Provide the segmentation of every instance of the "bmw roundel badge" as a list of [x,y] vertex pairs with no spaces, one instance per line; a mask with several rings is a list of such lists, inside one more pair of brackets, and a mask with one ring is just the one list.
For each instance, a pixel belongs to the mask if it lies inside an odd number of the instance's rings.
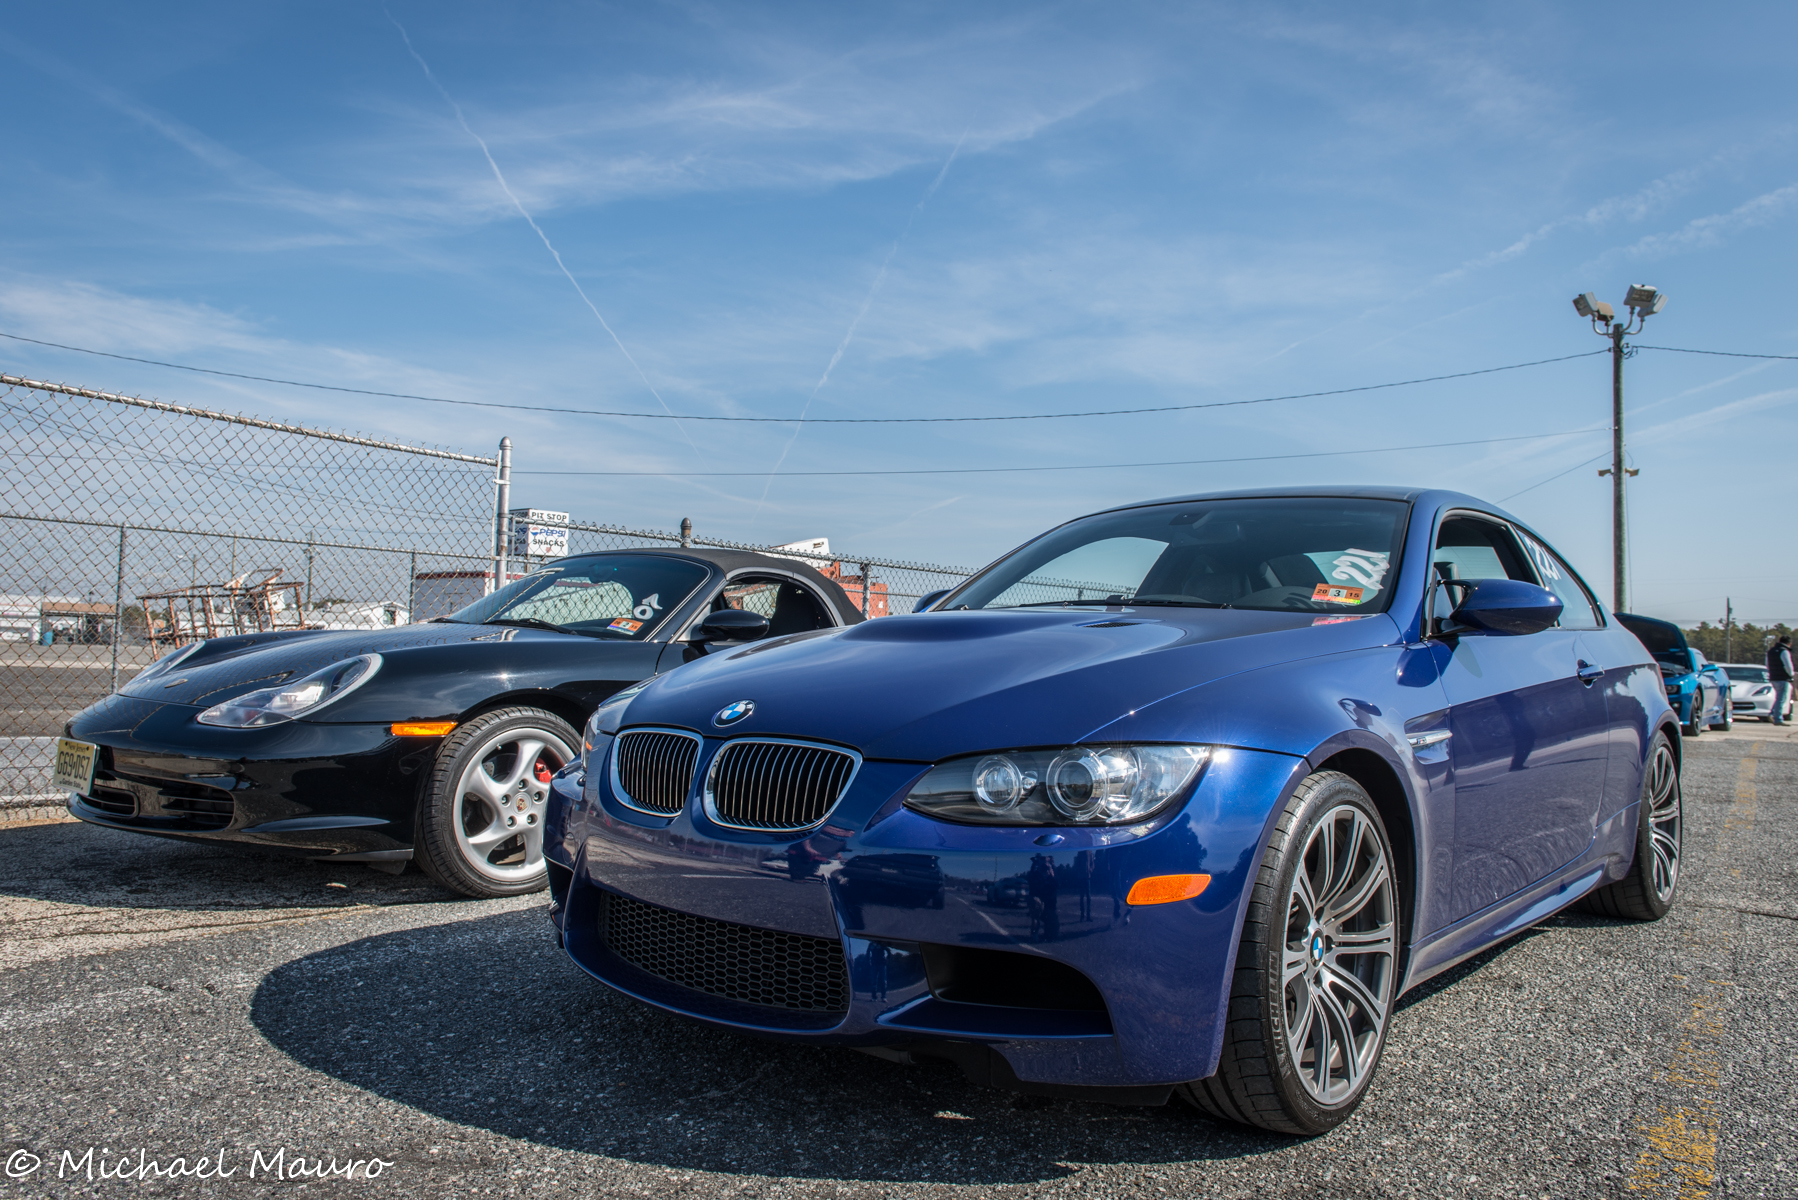
[[719,711],[713,718],[713,723],[720,727],[731,725],[744,719],[751,715],[755,709],[755,703],[751,700],[739,700],[728,705]]

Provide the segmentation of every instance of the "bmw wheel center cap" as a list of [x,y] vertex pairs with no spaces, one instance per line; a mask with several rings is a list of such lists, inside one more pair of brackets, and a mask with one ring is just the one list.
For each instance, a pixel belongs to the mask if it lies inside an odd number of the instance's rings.
[[739,700],[724,707],[713,718],[713,723],[720,727],[728,726],[738,722],[750,716],[755,711],[755,703],[751,700]]

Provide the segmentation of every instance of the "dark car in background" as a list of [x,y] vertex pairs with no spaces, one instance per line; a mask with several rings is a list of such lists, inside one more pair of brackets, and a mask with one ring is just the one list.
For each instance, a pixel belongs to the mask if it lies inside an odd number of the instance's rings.
[[557,560],[447,617],[415,625],[364,631],[297,630],[208,639],[185,645],[70,721],[57,748],[57,782],[71,792],[70,812],[94,824],[166,837],[220,841],[399,870],[410,858],[443,885],[475,897],[518,894],[543,887],[543,810],[550,778],[579,755],[579,729],[602,700],[719,647],[859,623],[863,617],[836,583],[794,560],[737,551],[646,549],[611,551]]
[[1711,662],[1695,647],[1690,646],[1681,629],[1672,622],[1633,614],[1619,613],[1616,620],[1640,640],[1654,658],[1662,676],[1669,704],[1678,715],[1684,736],[1697,738],[1707,729],[1726,731],[1732,727],[1734,708],[1731,697],[1731,678],[1722,666]]

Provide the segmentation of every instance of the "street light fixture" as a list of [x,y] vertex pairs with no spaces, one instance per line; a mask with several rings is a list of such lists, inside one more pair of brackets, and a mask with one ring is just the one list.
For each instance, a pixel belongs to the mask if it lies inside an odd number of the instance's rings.
[[1617,322],[1613,307],[1597,300],[1593,293],[1582,293],[1572,300],[1576,312],[1592,322],[1594,332],[1609,339],[1612,344],[1613,390],[1613,465],[1597,473],[1612,478],[1613,500],[1613,612],[1627,609],[1627,547],[1625,481],[1640,472],[1626,469],[1624,463],[1623,387],[1622,363],[1634,350],[1624,344],[1624,337],[1641,331],[1648,316],[1659,313],[1666,305],[1667,295],[1651,285],[1631,284],[1623,301],[1630,314],[1628,321]]

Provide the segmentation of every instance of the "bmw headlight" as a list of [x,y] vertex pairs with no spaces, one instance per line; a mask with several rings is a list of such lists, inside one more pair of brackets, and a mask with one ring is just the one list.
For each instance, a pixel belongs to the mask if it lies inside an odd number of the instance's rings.
[[927,815],[957,822],[1005,825],[1115,825],[1135,823],[1153,815],[1186,790],[1210,755],[1208,746],[1123,744],[1104,746],[1075,746],[1054,750],[1024,750],[968,756],[942,762],[921,779],[905,800],[908,807]]
[[378,654],[366,654],[338,662],[290,683],[250,692],[205,710],[196,719],[203,724],[231,728],[257,728],[288,721],[310,714],[342,698],[368,681],[380,667],[383,658]]

